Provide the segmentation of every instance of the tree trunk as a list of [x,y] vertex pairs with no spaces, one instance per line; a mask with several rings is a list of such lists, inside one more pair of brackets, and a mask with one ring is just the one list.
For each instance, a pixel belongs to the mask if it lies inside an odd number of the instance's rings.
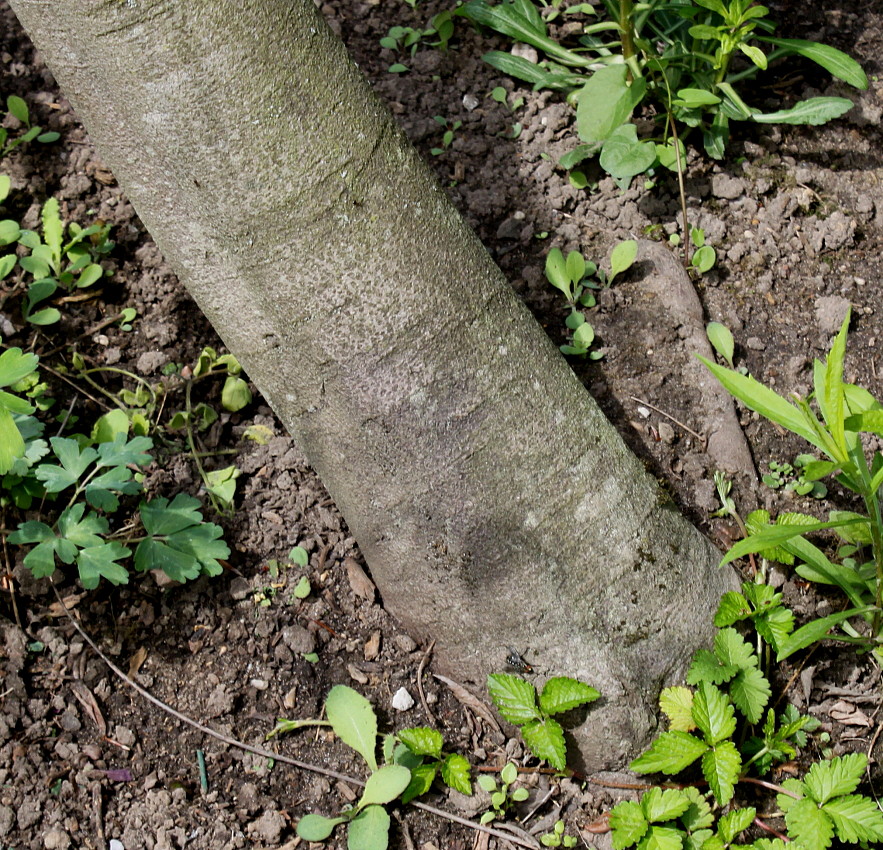
[[303,449],[357,537],[387,609],[416,634],[435,637],[438,658],[457,678],[482,688],[486,673],[503,669],[507,644],[528,652],[543,674],[578,676],[603,692],[574,737],[587,767],[620,765],[652,733],[658,690],[681,674],[688,656],[710,635],[712,610],[734,577],[715,568],[719,553],[665,500],[512,290],[308,0],[11,0],[19,16],[155,240],[226,343]]

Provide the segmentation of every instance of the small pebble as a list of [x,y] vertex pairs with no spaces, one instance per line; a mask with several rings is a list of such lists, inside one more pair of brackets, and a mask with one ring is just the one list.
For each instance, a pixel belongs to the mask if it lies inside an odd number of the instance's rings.
[[479,99],[472,94],[465,94],[462,99],[462,103],[465,109],[470,112],[477,108],[480,102]]
[[256,690],[261,691],[267,690],[269,685],[268,681],[263,679],[258,678],[254,678],[250,680],[250,686],[255,688]]
[[392,699],[392,707],[398,711],[406,711],[413,707],[415,703],[414,699],[404,687],[401,687],[394,695]]
[[397,646],[402,652],[407,653],[413,652],[417,648],[417,644],[408,634],[399,634],[395,636],[394,641]]

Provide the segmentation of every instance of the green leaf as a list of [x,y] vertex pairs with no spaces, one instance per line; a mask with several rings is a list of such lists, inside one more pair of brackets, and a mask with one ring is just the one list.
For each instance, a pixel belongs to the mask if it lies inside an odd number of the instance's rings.
[[358,804],[360,809],[373,804],[385,804],[397,798],[409,785],[411,773],[407,767],[395,764],[381,766],[368,777],[362,796]]
[[646,841],[641,844],[642,850],[681,850],[682,846],[683,832],[679,830],[668,827],[652,826]]
[[29,111],[26,102],[20,97],[13,95],[9,95],[6,102],[8,111],[23,124],[29,125]]
[[343,817],[328,818],[317,814],[306,814],[298,823],[296,830],[296,834],[301,838],[310,842],[322,842],[330,836],[336,825],[346,822],[347,818]]
[[647,171],[656,160],[655,145],[651,142],[642,142],[638,140],[635,124],[628,123],[622,125],[613,131],[604,143],[599,158],[599,165],[615,179],[625,180]]
[[677,91],[677,100],[675,100],[673,105],[680,106],[687,108],[696,108],[715,105],[721,102],[720,98],[709,91],[704,89],[690,88],[684,88]]
[[733,368],[734,344],[734,339],[732,334],[726,326],[717,322],[710,322],[706,327],[706,334],[711,344],[717,353],[727,362],[731,369]]
[[692,716],[697,726],[704,736],[706,741],[709,745],[714,746],[733,735],[736,727],[735,715],[733,706],[725,694],[715,686],[707,682],[700,682],[694,696]]
[[565,266],[567,277],[574,283],[581,281],[585,274],[586,270],[586,264],[583,255],[578,251],[570,251],[567,256]]
[[240,410],[252,402],[252,394],[247,382],[240,377],[230,375],[226,379],[222,389],[221,402],[223,408],[228,411],[235,412]]
[[696,250],[692,256],[692,267],[702,274],[706,273],[714,267],[717,257],[714,248],[708,245],[704,245]]
[[86,266],[82,271],[76,281],[75,288],[85,288],[94,284],[103,277],[103,270],[100,265],[92,263]]
[[372,805],[362,810],[350,824],[348,829],[347,844],[348,850],[386,850],[388,846],[390,820],[390,816],[382,806]]
[[721,684],[733,678],[740,669],[734,665],[723,665],[717,655],[707,650],[700,649],[695,654],[687,675],[687,684],[696,685],[703,681],[715,684]]
[[463,794],[468,796],[472,794],[471,777],[471,767],[468,761],[464,756],[455,753],[449,755],[441,764],[441,773],[442,779],[446,785]]
[[844,418],[846,413],[843,380],[843,366],[851,311],[848,308],[846,316],[829,352],[824,373],[823,392],[817,399],[822,410],[825,421],[837,446],[845,456],[847,452],[844,432]]
[[761,671],[754,666],[741,671],[730,684],[729,692],[731,698],[737,707],[751,724],[756,724],[760,719],[771,695],[771,691],[769,683]]
[[337,685],[331,689],[326,700],[326,713],[336,735],[346,744],[358,752],[365,760],[373,772],[377,770],[375,751],[377,734],[377,718],[369,701],[352,689],[343,685]]
[[779,651],[794,629],[794,615],[789,609],[778,607],[757,615],[755,619],[755,627],[759,635],[772,646],[773,650]]
[[62,252],[63,226],[61,222],[58,199],[51,197],[42,205],[41,218],[44,242],[51,252],[52,260],[51,264],[56,272],[60,272],[58,266]]
[[97,419],[92,429],[91,438],[94,443],[112,442],[120,435],[127,438],[130,426],[130,421],[124,410],[117,408],[103,415]]
[[309,560],[309,556],[306,550],[300,546],[294,546],[288,554],[288,557],[291,562],[303,568],[307,567]]
[[854,753],[840,757],[836,757],[826,762],[816,762],[804,777],[803,783],[807,793],[819,804],[824,804],[833,797],[851,794],[857,787],[863,776],[867,763],[867,757],[862,753]]
[[761,414],[773,422],[802,437],[813,445],[823,450],[814,431],[808,427],[799,408],[788,402],[776,393],[751,377],[742,375],[699,356],[698,358],[712,373],[730,394],[734,396],[751,409]]
[[662,734],[653,742],[648,750],[631,763],[630,769],[641,774],[659,772],[671,775],[679,773],[710,749],[708,745],[692,735],[678,731],[671,731]]
[[723,666],[728,668],[734,666],[740,669],[745,669],[758,666],[759,662],[752,646],[733,628],[722,628],[714,637],[714,650],[715,654]]
[[539,697],[540,708],[543,712],[552,715],[567,711],[598,699],[601,695],[596,689],[578,680],[568,677],[553,677],[546,682]]
[[443,739],[441,733],[434,729],[426,727],[414,727],[400,730],[396,735],[412,752],[418,755],[426,755],[440,758],[443,744]]
[[488,688],[491,698],[503,717],[509,722],[520,726],[532,720],[541,718],[536,706],[536,690],[532,684],[519,677],[508,674],[488,674]]
[[704,795],[691,785],[682,790],[690,801],[690,805],[686,811],[681,817],[681,822],[687,830],[693,833],[711,826],[714,822],[715,817],[709,804]]
[[561,291],[569,301],[573,301],[573,291],[572,282],[568,273],[564,257],[560,249],[556,248],[552,248],[547,255],[545,265],[545,274],[548,280],[553,286]]
[[638,842],[645,834],[649,826],[641,805],[632,801],[625,801],[617,804],[611,811],[609,821],[612,832],[612,843],[615,850],[622,850]]
[[421,764],[410,769],[410,780],[408,785],[401,795],[401,799],[403,804],[410,802],[411,800],[428,792],[434,780],[438,770],[437,762],[430,764]]
[[109,541],[98,545],[84,548],[79,551],[77,558],[77,566],[81,582],[86,589],[91,590],[97,587],[101,578],[105,578],[114,585],[128,584],[128,570],[115,562],[131,555],[129,549],[114,541]]
[[750,45],[742,42],[738,44],[738,49],[749,58],[756,67],[762,70],[766,70],[767,66],[767,58],[763,51],[755,45]]
[[689,688],[675,686],[664,689],[660,695],[660,709],[665,713],[669,720],[669,726],[671,730],[676,731],[689,732],[696,727],[692,715],[693,693]]
[[663,790],[655,786],[643,795],[640,804],[645,817],[648,822],[663,822],[675,819],[687,811],[690,805],[690,800],[682,791],[674,789]]
[[723,594],[713,621],[717,628],[725,627],[751,616],[752,610],[746,598],[740,593],[733,591],[729,591]]
[[0,406],[0,476],[5,475],[11,471],[17,460],[25,455],[26,448],[24,440],[11,414],[6,406]]
[[231,506],[235,497],[236,481],[242,473],[234,464],[224,468],[207,472],[205,476],[206,489],[225,507]]
[[12,347],[5,350],[0,356],[0,387],[12,386],[32,373],[37,369],[39,357],[31,353],[23,353],[19,347]]
[[752,823],[756,815],[756,809],[752,807],[747,808],[740,808],[729,812],[722,816],[718,824],[718,833],[726,844],[731,844],[740,833],[747,829]]
[[101,475],[91,479],[85,488],[84,493],[86,499],[91,506],[106,512],[114,512],[119,506],[119,498],[114,494],[119,493],[133,495],[141,491],[142,487],[141,483],[134,481],[132,471],[125,467],[113,467]]
[[176,533],[189,527],[202,523],[203,518],[200,512],[201,503],[196,498],[184,493],[178,493],[171,502],[165,498],[157,498],[140,506],[141,520],[147,532],[155,536],[164,536]]
[[79,445],[76,440],[58,437],[54,437],[49,440],[53,451],[60,462],[60,466],[52,464],[41,464],[35,472],[35,476],[43,483],[46,490],[51,493],[59,492],[76,483],[93,461],[97,459],[98,453],[95,449],[86,448],[81,451]]
[[605,66],[596,71],[587,81],[577,95],[577,128],[580,139],[585,143],[597,145],[603,143],[611,137],[615,131],[629,121],[635,107],[643,98],[646,91],[646,82],[642,79],[634,81],[630,86],[627,81],[629,68],[623,64]]
[[836,77],[861,90],[866,90],[868,86],[868,79],[864,71],[856,61],[843,52],[835,48],[812,41],[796,39],[781,39],[768,36],[758,36],[759,40],[773,44],[792,53],[796,53],[815,62]]
[[808,798],[793,801],[785,814],[785,820],[788,830],[788,834],[793,842],[799,842],[800,850],[827,850],[831,843],[833,836],[833,821],[823,810],[819,809],[814,801]]
[[874,610],[873,606],[864,606],[866,607],[848,609],[810,622],[793,632],[781,645],[777,654],[777,662],[781,661],[798,651],[826,638],[831,630],[841,622],[855,616],[867,613]]
[[562,728],[558,722],[552,718],[543,719],[529,722],[520,728],[524,742],[535,756],[550,763],[554,767],[559,770],[566,770],[566,744]]
[[703,755],[701,764],[703,774],[719,805],[726,806],[732,798],[742,764],[739,752],[735,744],[728,740],[720,743]]
[[754,122],[768,124],[779,123],[795,125],[821,125],[842,115],[854,107],[854,103],[849,99],[837,97],[815,97],[799,102],[791,108],[770,113],[753,113],[751,117]]
[[832,819],[837,836],[840,840],[848,843],[875,842],[879,845],[883,840],[883,815],[875,802],[864,796],[852,795],[831,800],[823,806],[823,811]]
[[125,433],[118,433],[112,441],[101,443],[98,448],[99,460],[97,464],[100,467],[134,465],[143,467],[148,465],[154,460],[149,453],[153,446],[152,439],[142,436],[137,436],[127,441]]
[[612,251],[610,257],[611,270],[607,282],[608,286],[617,275],[625,271],[631,267],[635,261],[637,254],[637,240],[624,240],[616,245]]

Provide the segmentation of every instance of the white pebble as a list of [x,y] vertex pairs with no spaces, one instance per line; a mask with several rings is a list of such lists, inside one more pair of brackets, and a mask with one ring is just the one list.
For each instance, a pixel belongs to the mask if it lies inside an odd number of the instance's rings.
[[414,699],[404,687],[401,687],[394,695],[392,701],[393,708],[399,711],[406,711],[413,707],[415,703]]

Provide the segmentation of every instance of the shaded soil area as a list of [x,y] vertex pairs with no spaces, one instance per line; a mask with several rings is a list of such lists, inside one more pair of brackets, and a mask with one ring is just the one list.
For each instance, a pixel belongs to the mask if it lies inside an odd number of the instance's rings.
[[[329,688],[348,683],[372,700],[385,730],[425,724],[442,730],[447,746],[480,765],[533,764],[511,727],[503,735],[432,673],[431,647],[417,645],[385,612],[345,523],[300,451],[258,397],[245,410],[222,414],[199,438],[201,451],[236,451],[204,459],[207,468],[240,467],[234,514],[217,516],[233,554],[223,577],[171,588],[149,575],[87,593],[60,572],[55,577],[61,596],[106,655],[142,686],[189,717],[260,748],[277,717],[318,717]],[[169,848],[295,847],[296,820],[309,810],[328,813],[353,799],[352,787],[337,779],[299,770],[213,740],[145,701],[110,672],[70,624],[46,580],[34,581],[4,536],[4,587],[0,608],[0,847],[33,848]],[[823,356],[849,305],[854,313],[845,378],[881,395],[878,365],[883,339],[878,283],[883,265],[883,83],[878,82],[883,44],[883,3],[770,4],[786,35],[821,40],[851,52],[873,80],[860,94],[792,61],[764,96],[772,105],[820,93],[850,96],[857,105],[843,120],[821,128],[743,127],[721,163],[690,152],[687,188],[690,217],[718,252],[718,266],[694,282],[703,321],[722,321],[736,336],[736,363],[779,391],[809,392],[813,357]],[[556,342],[565,341],[564,303],[542,274],[549,247],[579,250],[602,265],[614,243],[626,238],[663,239],[680,228],[676,180],[666,175],[622,193],[608,177],[589,171],[590,189],[576,189],[555,162],[577,143],[572,110],[555,95],[521,88],[481,61],[483,51],[509,47],[460,23],[447,53],[421,46],[412,57],[379,46],[392,25],[423,27],[445,4],[338,0],[320,8],[520,294]],[[40,329],[21,321],[21,291],[5,280],[0,326],[3,342],[39,353],[58,410],[90,421],[110,407],[102,393],[69,375],[75,350],[108,393],[136,387],[121,369],[163,388],[162,424],[185,405],[182,378],[205,346],[222,347],[213,330],[177,282],[5,3],[0,2],[0,94],[25,97],[35,122],[62,134],[59,143],[24,146],[0,161],[13,186],[2,214],[36,230],[44,198],[57,197],[65,221],[109,223],[116,246],[104,264],[110,274],[95,287],[59,301],[60,323]],[[572,365],[621,433],[687,514],[723,547],[738,535],[730,520],[708,518],[718,507],[707,440],[717,426],[691,376],[695,320],[686,307],[652,296],[639,268],[598,293],[598,306],[588,313],[605,356]],[[835,753],[869,749],[880,705],[879,670],[849,653],[824,648],[794,668],[787,699],[821,719]],[[745,409],[736,409],[754,464],[731,469],[740,511],[762,506],[815,513],[848,504],[835,488],[824,502],[789,496],[756,483],[772,461],[789,462],[806,447]],[[609,848],[610,837],[587,828],[625,792],[615,788],[525,773],[533,804],[547,798],[521,830],[543,833],[561,816],[588,847]],[[390,846],[429,849],[506,844],[411,807],[394,817]],[[151,495],[200,494],[201,478],[180,434],[167,431],[144,486]],[[266,745],[349,776],[365,775],[356,755],[325,731],[301,731]],[[825,615],[843,603],[783,574],[776,577],[799,618]],[[472,819],[487,808],[487,798],[432,794],[429,801]],[[221,380],[198,384],[193,400],[219,407]],[[130,331],[111,320],[129,306],[138,310]],[[304,570],[287,559],[295,544],[309,552]],[[403,687],[415,702],[400,712],[391,699]],[[489,96],[497,85],[506,88],[515,110]],[[459,122],[451,144],[439,152],[445,127]],[[13,528],[21,516],[6,507],[0,526]],[[201,787],[197,751],[205,753],[207,788]],[[304,575],[312,587],[304,600],[293,593]],[[399,60],[411,68],[405,75],[387,72]],[[346,846],[341,833],[326,846]]]

